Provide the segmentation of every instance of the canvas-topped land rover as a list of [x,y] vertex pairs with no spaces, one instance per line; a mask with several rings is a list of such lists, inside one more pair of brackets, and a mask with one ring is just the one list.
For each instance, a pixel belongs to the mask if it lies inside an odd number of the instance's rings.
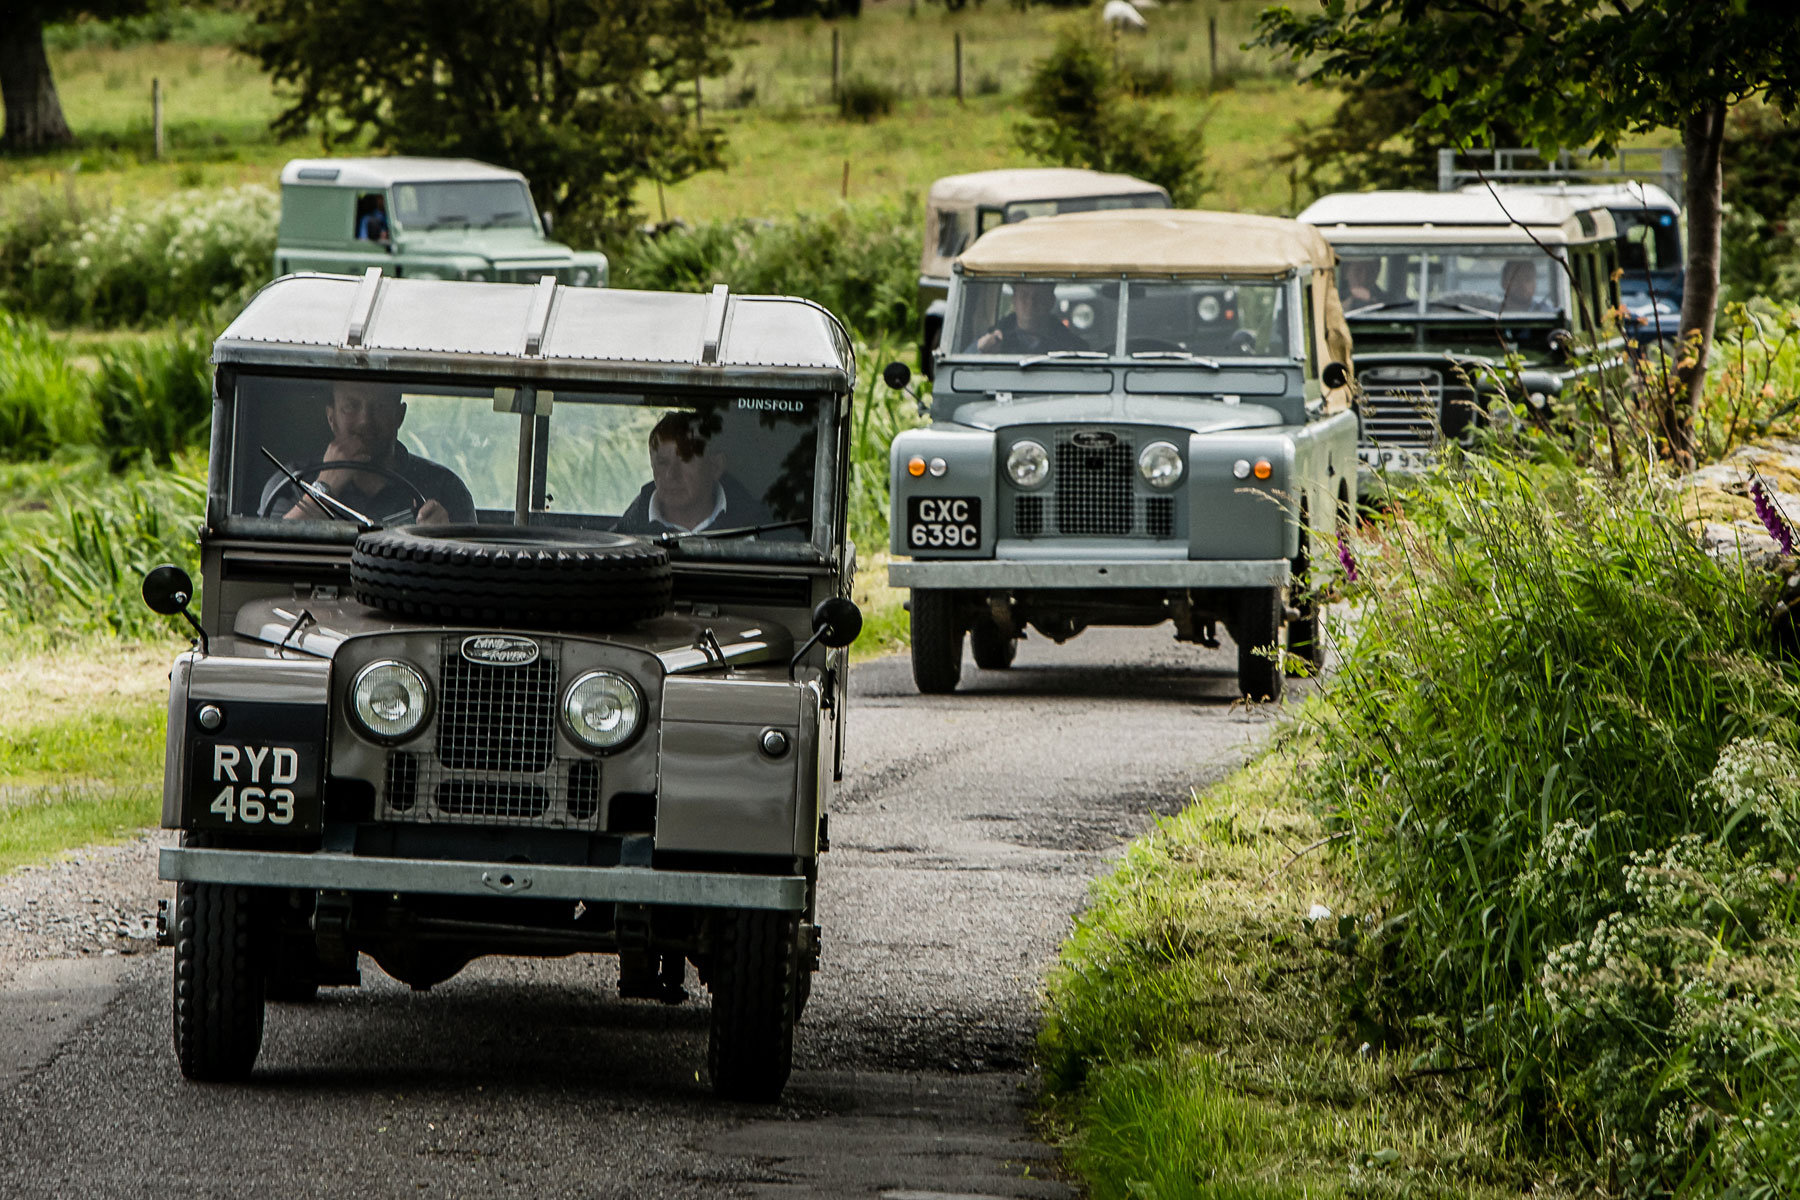
[[157,568],[144,582],[152,608],[187,615],[197,637],[172,672],[162,824],[183,836],[160,856],[161,877],[180,885],[166,928],[174,953],[174,1043],[184,1075],[215,1080],[248,1074],[260,1047],[265,999],[308,1000],[320,986],[359,983],[359,952],[416,989],[443,982],[478,955],[616,954],[622,994],[679,1003],[689,962],[713,994],[708,1064],[719,1095],[770,1100],[782,1089],[820,946],[814,884],[840,758],[847,644],[859,630],[845,517],[847,414],[855,363],[842,326],[816,304],[790,298],[686,294],[385,279],[295,275],[268,285],[216,341],[214,416],[198,617],[186,608],[194,587],[177,567]]
[[1174,625],[1177,638],[1214,646],[1221,623],[1238,647],[1238,684],[1248,698],[1279,698],[1283,684],[1282,631],[1290,651],[1317,664],[1324,654],[1318,610],[1303,585],[1356,503],[1356,420],[1349,408],[1350,340],[1337,304],[1333,252],[1315,230],[1292,221],[1221,213],[1137,210],[1035,218],[991,231],[956,259],[929,427],[900,434],[891,445],[892,551],[890,581],[910,590],[913,674],[922,693],[947,693],[959,684],[965,633],[979,668],[1007,668],[1027,626],[1060,643],[1091,625]]

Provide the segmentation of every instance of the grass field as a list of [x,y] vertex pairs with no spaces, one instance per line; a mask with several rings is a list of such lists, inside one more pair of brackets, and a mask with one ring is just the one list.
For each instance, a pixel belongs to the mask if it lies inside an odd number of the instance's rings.
[[[1104,39],[1093,13],[1018,12],[998,4],[953,15],[928,5],[911,17],[907,0],[868,4],[862,19],[837,22],[844,76],[877,79],[899,96],[893,114],[866,124],[841,120],[830,95],[831,23],[809,20],[750,23],[730,73],[705,85],[706,117],[730,133],[729,165],[668,188],[660,201],[652,184],[637,197],[646,214],[699,221],[820,209],[836,202],[920,194],[938,175],[1026,163],[1013,144],[1010,129],[1019,116],[1013,97],[1033,61],[1048,51],[1061,22],[1090,22],[1095,37]],[[323,151],[315,138],[277,142],[267,128],[283,102],[254,62],[224,45],[177,40],[112,47],[93,39],[63,38],[51,57],[65,113],[82,144],[74,150],[0,162],[0,223],[19,206],[46,203],[109,207],[185,188],[273,182],[283,161]],[[1152,102],[1183,128],[1204,125],[1213,182],[1206,204],[1280,213],[1293,208],[1285,172],[1270,163],[1296,120],[1326,112],[1330,94],[1295,86],[1292,66],[1238,47],[1248,37],[1256,7],[1222,0],[1197,0],[1153,11],[1153,34],[1120,39],[1118,54],[1172,85],[1171,94]],[[164,85],[166,160],[151,159],[150,95],[153,78]],[[1219,78],[1233,85],[1209,94],[1208,18],[1218,21]],[[954,40],[963,34],[965,103],[954,100]]]

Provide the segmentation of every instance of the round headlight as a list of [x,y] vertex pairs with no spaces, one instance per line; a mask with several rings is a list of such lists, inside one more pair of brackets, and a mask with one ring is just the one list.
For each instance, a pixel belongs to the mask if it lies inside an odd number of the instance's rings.
[[564,715],[569,732],[577,741],[599,750],[615,749],[628,741],[637,733],[643,711],[643,700],[635,685],[623,676],[607,671],[594,671],[579,677],[569,689],[564,702]]
[[1222,309],[1221,303],[1217,296],[1208,294],[1201,297],[1197,305],[1197,314],[1200,320],[1207,322],[1212,322],[1219,319]]
[[1014,485],[1023,488],[1033,488],[1042,484],[1048,476],[1050,463],[1048,453],[1042,445],[1029,439],[1013,444],[1006,461],[1007,474]]
[[351,708],[358,722],[371,736],[383,741],[397,741],[413,735],[424,724],[429,708],[429,690],[424,676],[411,665],[395,660],[381,660],[365,666],[355,676],[351,690]]
[[1072,327],[1081,331],[1087,330],[1093,326],[1096,314],[1092,304],[1085,302],[1078,302],[1072,306],[1069,312],[1069,321]]
[[468,273],[467,280],[475,282],[485,282],[487,278],[486,273],[482,271],[473,271]]
[[573,279],[574,286],[580,287],[584,287],[588,286],[591,278],[590,272],[584,268],[576,271]]
[[1181,453],[1175,445],[1165,441],[1158,441],[1145,446],[1138,458],[1139,471],[1143,478],[1153,487],[1165,489],[1175,486],[1183,474],[1184,465]]

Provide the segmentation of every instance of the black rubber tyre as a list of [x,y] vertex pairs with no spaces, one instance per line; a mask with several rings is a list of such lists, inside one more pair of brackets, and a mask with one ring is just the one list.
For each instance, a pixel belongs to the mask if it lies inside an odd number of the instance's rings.
[[762,910],[735,910],[719,916],[710,980],[712,1005],[707,1066],[715,1094],[723,1099],[765,1103],[777,1100],[790,1075],[798,999],[798,922],[795,914]]
[[911,661],[916,686],[922,694],[947,694],[953,692],[960,681],[963,633],[956,620],[954,593],[946,590],[914,588],[910,595]]
[[1323,669],[1326,657],[1322,610],[1311,580],[1312,534],[1302,532],[1302,554],[1294,564],[1294,579],[1300,616],[1288,623],[1286,637],[1289,654],[1284,661],[1289,675],[1315,675]]
[[431,620],[511,623],[548,628],[613,628],[664,614],[671,604],[672,575],[666,551],[637,537],[601,531],[473,525],[413,526],[368,531],[357,538],[351,559],[351,583],[357,600],[386,612]]
[[1009,668],[1015,660],[1017,648],[1017,639],[1005,635],[994,621],[988,618],[975,620],[969,635],[971,651],[976,665],[985,670],[1003,670]]
[[249,888],[212,884],[182,883],[178,889],[173,986],[173,1036],[179,1067],[186,1078],[203,1081],[241,1080],[250,1074],[263,1037],[265,973],[262,964],[261,925],[255,894]]
[[1235,620],[1232,632],[1238,647],[1238,682],[1241,695],[1246,699],[1276,701],[1281,699],[1284,688],[1284,674],[1281,663],[1281,623],[1283,604],[1280,590],[1276,588],[1244,589],[1237,597]]

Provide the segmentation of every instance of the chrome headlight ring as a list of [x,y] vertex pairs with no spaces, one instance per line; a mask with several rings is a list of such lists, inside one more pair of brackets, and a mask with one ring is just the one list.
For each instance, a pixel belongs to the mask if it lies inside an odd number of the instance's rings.
[[1024,489],[1031,489],[1041,486],[1048,477],[1050,469],[1050,458],[1046,449],[1038,442],[1027,439],[1013,444],[1006,458],[1006,474],[1014,486]]
[[1165,441],[1156,441],[1145,446],[1138,456],[1138,468],[1141,476],[1152,487],[1165,490],[1176,486],[1184,473],[1184,463],[1181,451],[1172,443]]
[[350,689],[350,711],[359,727],[373,739],[386,743],[402,741],[416,734],[430,716],[431,692],[425,676],[415,666],[396,659],[382,659],[364,666],[354,677]]
[[563,712],[565,727],[572,738],[591,749],[604,752],[618,749],[631,741],[641,728],[645,707],[643,695],[634,682],[625,676],[612,671],[597,670],[584,673],[572,683],[564,695]]

